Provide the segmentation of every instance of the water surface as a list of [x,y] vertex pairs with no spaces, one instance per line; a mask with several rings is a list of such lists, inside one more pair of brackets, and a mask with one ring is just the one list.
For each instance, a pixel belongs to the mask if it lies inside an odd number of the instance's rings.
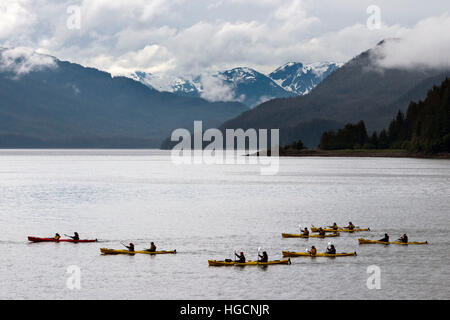
[[[449,238],[450,218],[450,160],[377,158],[281,158],[280,173],[274,176],[262,176],[257,165],[174,165],[168,153],[163,151],[113,150],[4,150],[0,152],[0,251],[0,299],[430,299],[450,299],[450,242]],[[334,259],[293,258],[291,266],[208,268],[207,259],[231,258],[235,250],[246,252],[247,259],[255,259],[259,247],[268,252],[270,259],[280,259],[282,249],[301,251],[313,245],[323,252],[329,240],[315,239],[281,239],[280,232],[297,232],[297,226],[327,225],[333,222],[344,224],[350,220],[357,225],[371,227],[371,232],[344,234],[332,240],[339,252],[357,252],[359,256]],[[154,241],[160,249],[177,249],[178,254],[159,256],[100,256],[99,247],[118,248],[131,241],[140,249]],[[50,236],[57,232],[63,234],[78,231],[82,238],[98,238],[101,242],[92,244],[44,243],[27,243],[27,235]],[[429,246],[406,246],[358,245],[357,237],[380,239],[385,231],[395,239],[406,231],[412,241],[429,240]],[[381,290],[369,290],[366,285],[367,267],[375,264],[381,268]],[[71,264],[81,267],[81,290],[69,290],[65,284],[69,276],[66,271]]]

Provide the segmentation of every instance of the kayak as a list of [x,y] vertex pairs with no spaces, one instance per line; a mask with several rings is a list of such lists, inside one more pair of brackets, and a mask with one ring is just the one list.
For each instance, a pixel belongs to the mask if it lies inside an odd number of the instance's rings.
[[391,242],[391,244],[404,245],[424,245],[429,243],[427,241],[423,242],[409,242],[405,243],[398,241],[393,241],[395,242]]
[[[352,229],[344,228],[338,228],[337,230],[329,228],[324,228],[322,229],[326,232],[355,232],[370,231],[370,228],[356,228]],[[311,230],[311,232],[319,232],[319,228],[312,227]]]
[[322,253],[318,253],[315,255],[311,255],[310,253],[306,252],[298,252],[282,251],[283,257],[300,257],[304,256],[315,257],[338,257],[351,256],[355,256],[357,255],[356,252],[348,253],[340,253],[332,254]]
[[233,266],[235,265],[235,261],[231,260],[227,261],[229,260],[223,261],[225,260],[218,261],[220,260],[208,260],[208,265],[211,266]]
[[108,254],[112,255],[121,254],[126,254],[130,255],[139,254],[148,254],[152,255],[161,254],[176,254],[177,252],[176,250],[166,251],[156,251],[152,252],[143,250],[141,251],[118,250],[113,249],[101,248],[100,250],[102,254],[106,255]]
[[81,240],[65,239],[61,239],[57,240],[53,238],[41,238],[28,236],[28,240],[32,242],[62,242],[81,243],[88,243],[97,242],[97,239],[93,240]]
[[390,243],[391,242],[386,242],[375,240],[369,240],[361,238],[358,239],[359,244],[382,244],[389,245]]
[[423,242],[411,242],[405,243],[398,241],[390,242],[386,242],[375,240],[369,240],[361,238],[358,239],[359,244],[383,244],[387,245],[391,244],[404,245],[424,245],[429,243],[427,241]]
[[291,264],[290,259],[286,260],[276,260],[265,262],[252,261],[248,261],[244,263],[241,263],[230,260],[221,261],[219,260],[208,260],[209,267],[210,266],[248,266],[246,265],[253,266],[257,265],[262,266],[270,265],[283,264]]
[[339,236],[339,233],[330,234],[326,235],[308,235],[308,236],[301,234],[292,234],[282,233],[282,238],[322,238],[331,237],[335,237]]

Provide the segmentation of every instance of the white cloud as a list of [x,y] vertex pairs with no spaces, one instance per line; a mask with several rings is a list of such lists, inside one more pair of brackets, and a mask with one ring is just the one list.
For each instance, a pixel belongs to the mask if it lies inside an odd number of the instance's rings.
[[[434,0],[433,5],[417,0],[378,0],[377,4],[381,9],[382,28],[370,31],[366,26],[367,7],[374,3],[370,0],[347,0],[343,1],[321,0],[151,0],[95,0],[9,0],[0,2],[0,44],[12,47],[28,46],[63,59],[106,70],[114,74],[128,73],[135,70],[170,73],[181,75],[194,74],[241,66],[249,66],[265,73],[291,60],[309,63],[319,61],[345,61],[374,45],[384,38],[405,36],[409,44],[415,47],[413,34],[419,34],[419,30],[431,29],[433,23],[440,23],[434,18],[426,19],[432,16],[439,17],[443,12],[450,11],[450,3],[446,0]],[[68,6],[78,4],[81,9],[81,30],[69,30],[66,25]],[[441,32],[431,33],[436,42],[449,42],[444,31],[448,31],[448,24],[441,24]],[[428,55],[432,59],[441,60],[449,48],[441,46],[443,54]],[[421,36],[420,41],[427,43],[433,40]],[[414,26],[420,19],[424,22]],[[422,53],[417,49],[418,56]]]
[[29,9],[30,5],[30,1],[22,0],[9,0],[0,2],[0,39],[4,38],[13,37],[21,37],[20,33],[25,31],[26,28],[30,26],[36,21],[36,17]]
[[28,73],[32,71],[42,70],[44,68],[56,68],[56,63],[54,58],[50,56],[35,53],[33,49],[22,47],[16,47],[18,48],[6,49],[0,51],[0,71],[6,71],[15,73],[18,76]]
[[401,35],[401,39],[394,41],[388,41],[382,46],[377,49],[376,62],[381,66],[385,68],[431,68],[450,69],[450,17],[447,13],[440,16],[428,18],[421,21],[411,29],[405,30]]
[[243,101],[245,98],[245,96],[238,98],[237,99],[233,87],[224,83],[223,80],[219,79],[218,77],[213,75],[203,74],[201,77],[202,88],[201,97],[207,100],[212,101]]

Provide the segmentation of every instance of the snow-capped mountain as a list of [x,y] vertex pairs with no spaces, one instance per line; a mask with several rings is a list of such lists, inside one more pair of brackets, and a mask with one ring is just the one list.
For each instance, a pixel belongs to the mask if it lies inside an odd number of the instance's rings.
[[282,88],[267,76],[251,68],[242,67],[240,68],[236,68],[219,73],[218,78],[222,80],[224,84],[231,88],[237,98],[246,105],[253,107],[261,103],[274,98],[285,97],[291,96],[291,94]]
[[317,63],[306,65],[299,63],[292,62],[285,65],[266,75],[248,67],[240,67],[212,74],[205,74],[193,76],[173,77],[173,78],[163,75],[145,73],[139,71],[129,76],[143,83],[148,86],[160,91],[166,91],[185,96],[201,97],[211,101],[238,101],[252,107],[271,99],[301,95],[307,94],[318,84],[332,72],[339,68],[342,64],[333,62]]
[[130,75],[130,77],[150,87],[162,92],[171,92],[183,96],[200,97],[202,89],[199,79],[196,80],[192,78],[183,78],[181,77],[171,78],[163,75],[147,73],[138,71]]
[[300,63],[290,62],[269,74],[269,77],[285,90],[293,93],[296,95],[302,95],[307,94],[330,74],[341,66],[341,63],[329,62],[320,62],[307,65]]

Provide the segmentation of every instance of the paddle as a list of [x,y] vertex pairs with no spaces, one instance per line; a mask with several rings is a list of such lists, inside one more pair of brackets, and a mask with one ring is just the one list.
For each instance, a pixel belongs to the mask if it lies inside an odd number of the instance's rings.
[[123,246],[129,250],[129,249],[126,245],[121,242],[120,242]]
[[261,247],[258,247],[257,260],[259,263],[259,254],[261,250]]

